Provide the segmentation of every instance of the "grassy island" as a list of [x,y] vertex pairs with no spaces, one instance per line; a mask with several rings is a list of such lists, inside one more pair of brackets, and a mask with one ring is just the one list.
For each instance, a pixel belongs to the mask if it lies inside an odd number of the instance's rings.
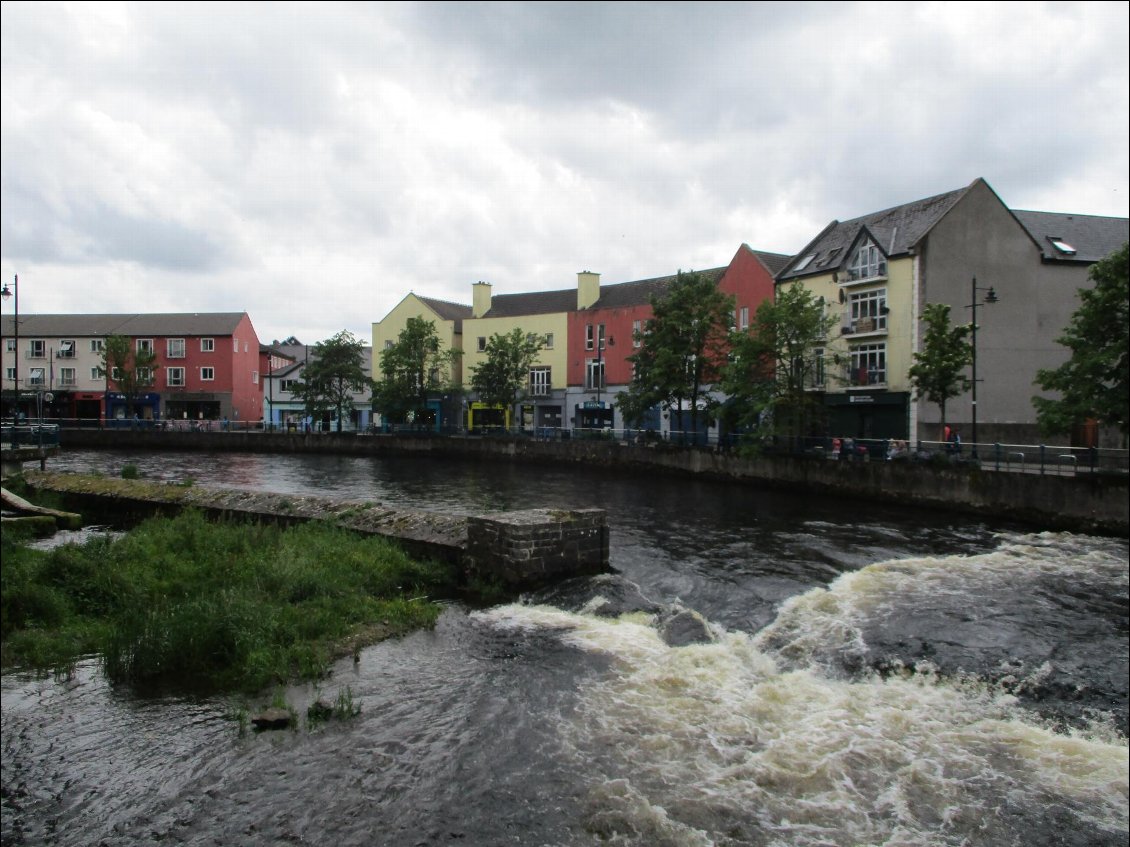
[[152,518],[118,539],[99,538],[82,545],[65,545],[47,552],[31,549],[5,534],[1,541],[2,666],[64,671],[83,655],[99,654],[108,677],[115,682],[202,687],[215,690],[256,691],[287,680],[321,678],[335,658],[355,652],[363,645],[434,624],[441,608],[431,598],[453,593],[453,574],[442,564],[414,561],[392,543],[316,522],[285,529],[267,524],[211,522],[191,508],[175,518]]

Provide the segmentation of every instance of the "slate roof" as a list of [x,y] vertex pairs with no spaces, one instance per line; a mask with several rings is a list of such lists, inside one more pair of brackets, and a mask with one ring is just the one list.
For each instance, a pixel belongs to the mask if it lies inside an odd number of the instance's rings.
[[462,332],[462,321],[472,317],[472,306],[416,295],[418,299],[430,308],[443,320],[449,320],[454,322],[456,332]]
[[[1044,262],[1073,262],[1091,264],[1114,252],[1130,239],[1130,219],[1073,214],[1015,210],[1014,214],[1040,247]],[[1064,253],[1052,246],[1051,238],[1061,239],[1075,249],[1074,255]]]
[[[888,257],[904,255],[950,210],[970,187],[966,187],[901,205],[843,222],[833,221],[811,242],[793,258],[777,276],[778,280],[828,272],[841,266],[850,259],[849,253],[861,232],[865,229]],[[791,269],[813,253],[815,258],[800,270]]]
[[[590,309],[599,309],[620,308],[644,305],[649,305],[653,296],[660,297],[664,295],[677,278],[677,274],[656,278],[602,286],[600,290],[600,297]],[[728,268],[723,267],[695,272],[707,277],[717,284]],[[575,310],[575,290],[572,310]]]
[[[160,336],[231,336],[247,313],[128,314],[21,314],[20,319],[20,336],[45,336],[106,337],[112,335],[121,335],[133,337]],[[4,336],[14,335],[14,316],[5,315],[2,324]]]
[[577,288],[563,290],[502,295],[493,295],[491,301],[491,307],[483,317],[488,318],[510,317],[575,311],[577,304]]

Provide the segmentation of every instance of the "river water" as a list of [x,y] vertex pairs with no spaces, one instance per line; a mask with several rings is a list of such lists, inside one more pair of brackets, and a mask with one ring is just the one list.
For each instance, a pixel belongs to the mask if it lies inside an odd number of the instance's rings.
[[[295,707],[348,690],[362,709],[356,719],[285,732],[240,735],[227,699],[143,695],[105,683],[93,658],[64,681],[8,672],[3,678],[2,844],[51,845],[570,845],[1125,845],[1128,832],[1127,680],[1128,543],[1124,540],[1034,531],[1001,522],[760,490],[747,486],[549,466],[440,463],[430,459],[78,452],[52,460],[52,469],[117,473],[128,461],[150,478],[383,502],[393,507],[462,511],[600,505],[608,510],[613,573],[576,581],[488,610],[450,604],[434,630],[369,647],[318,686],[291,687],[285,695]],[[656,622],[681,609],[701,616],[713,640],[671,647]]]

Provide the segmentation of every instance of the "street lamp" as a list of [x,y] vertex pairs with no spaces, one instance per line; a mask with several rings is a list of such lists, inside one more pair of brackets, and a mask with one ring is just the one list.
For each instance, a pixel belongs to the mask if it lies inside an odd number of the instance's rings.
[[[5,283],[0,291],[0,296],[5,301],[14,296],[15,300],[14,323],[14,348],[13,391],[16,408],[15,418],[18,425],[19,397],[19,318],[18,295],[18,275],[14,275],[12,289]],[[0,386],[2,386],[2,379],[0,379]]]
[[966,308],[971,308],[972,329],[971,333],[972,403],[972,429],[971,433],[973,458],[977,458],[977,352],[977,309],[979,305],[977,301],[977,291],[985,291],[984,304],[993,304],[999,301],[993,286],[986,288],[977,286],[977,279],[973,276],[971,287],[971,302]]

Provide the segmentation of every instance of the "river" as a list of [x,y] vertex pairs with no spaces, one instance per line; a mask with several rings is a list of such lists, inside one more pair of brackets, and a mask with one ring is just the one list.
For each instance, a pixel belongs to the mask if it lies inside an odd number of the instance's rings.
[[[356,719],[295,731],[240,735],[228,699],[144,695],[105,683],[94,659],[82,662],[69,680],[3,675],[2,842],[6,845],[506,845],[700,845],[778,847],[824,845],[1125,845],[1128,832],[1128,544],[1126,540],[1034,531],[996,520],[789,494],[733,484],[545,465],[449,464],[430,459],[76,452],[51,460],[52,469],[116,474],[129,462],[153,479],[389,503],[394,507],[471,512],[516,508],[600,506],[608,510],[613,570],[485,610],[450,603],[434,630],[369,647],[318,686],[295,686],[285,693],[295,707],[348,690],[362,709]],[[713,640],[671,647],[660,635],[654,610],[691,610],[705,620]]]

